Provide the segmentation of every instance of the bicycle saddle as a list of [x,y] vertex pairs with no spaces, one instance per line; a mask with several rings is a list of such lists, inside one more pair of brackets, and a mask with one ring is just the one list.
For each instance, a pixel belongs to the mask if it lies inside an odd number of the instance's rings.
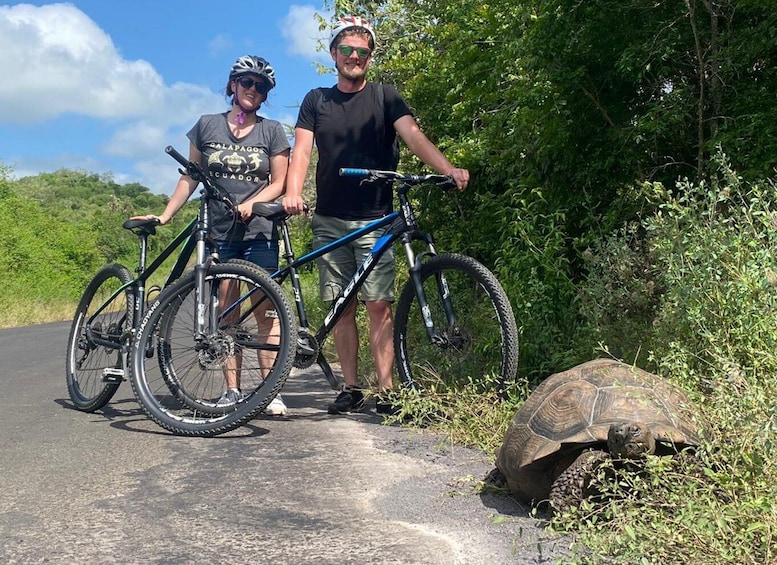
[[252,206],[252,211],[254,215],[266,218],[272,221],[286,219],[290,216],[286,212],[282,204],[274,202],[269,203],[254,203]]
[[159,218],[146,219],[129,219],[123,222],[122,226],[127,229],[139,234],[144,233],[150,235],[155,235],[156,232],[155,227],[160,224]]

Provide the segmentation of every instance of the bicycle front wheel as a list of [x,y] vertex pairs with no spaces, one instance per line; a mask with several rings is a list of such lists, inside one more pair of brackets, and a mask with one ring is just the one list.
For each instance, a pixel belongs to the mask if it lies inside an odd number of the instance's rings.
[[[162,427],[179,435],[196,436],[212,436],[227,432],[247,422],[264,409],[279,391],[291,370],[296,342],[296,323],[286,296],[264,271],[234,264],[221,264],[210,267],[203,290],[205,309],[197,310],[195,275],[193,271],[170,286],[150,308],[142,323],[132,351],[132,385],[139,402],[150,418]],[[201,323],[202,333],[198,329],[198,316]]]
[[68,338],[66,367],[66,381],[70,399],[79,411],[93,412],[105,406],[114,395],[124,377],[126,351],[122,351],[126,338],[126,332],[131,331],[134,296],[129,289],[119,290],[133,279],[127,267],[117,264],[111,264],[104,267],[96,274],[87,286],[77,308]]
[[[394,342],[399,378],[407,386],[423,389],[449,390],[466,384],[495,382],[500,390],[515,377],[518,361],[518,334],[514,315],[507,296],[495,276],[483,265],[471,257],[449,253],[430,257],[422,265],[420,271],[421,288],[417,290],[412,278],[408,280],[400,296],[396,309],[394,333]],[[419,304],[419,294],[428,303],[428,309]],[[428,315],[426,320],[422,314],[425,309]]]

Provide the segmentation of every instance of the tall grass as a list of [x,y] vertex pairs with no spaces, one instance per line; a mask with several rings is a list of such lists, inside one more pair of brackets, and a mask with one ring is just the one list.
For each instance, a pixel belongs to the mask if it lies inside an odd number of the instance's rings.
[[[603,469],[596,480],[604,500],[591,501],[550,521],[551,529],[574,533],[578,550],[571,563],[738,563],[777,563],[777,356],[777,186],[771,181],[744,183],[720,157],[718,178],[698,184],[682,182],[670,189],[653,183],[641,187],[642,196],[650,202],[654,212],[608,236],[583,254],[589,276],[577,286],[580,326],[575,351],[585,351],[598,342],[601,354],[609,354],[656,372],[687,390],[697,407],[706,441],[695,454],[672,458],[650,457],[642,474]],[[410,422],[491,453],[501,443],[508,421],[529,394],[524,385],[516,384],[504,402],[480,383],[454,390],[439,390],[423,396],[400,391],[404,406]]]
[[580,291],[586,298],[584,310],[604,344],[683,386],[693,397],[706,424],[707,442],[696,457],[667,460],[652,458],[644,475],[622,475],[617,483],[602,486],[613,495],[605,505],[591,505],[555,521],[556,527],[576,531],[582,544],[607,557],[606,562],[643,563],[777,563],[777,331],[777,293],[774,271],[777,267],[777,186],[771,181],[744,183],[721,158],[718,178],[699,184],[682,182],[670,190],[658,184],[642,187],[657,206],[654,214],[612,236],[589,253],[590,274]]

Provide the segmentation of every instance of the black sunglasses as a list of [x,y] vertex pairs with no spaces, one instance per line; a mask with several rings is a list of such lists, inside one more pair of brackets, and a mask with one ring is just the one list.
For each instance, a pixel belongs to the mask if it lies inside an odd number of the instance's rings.
[[267,94],[271,88],[271,87],[267,81],[262,79],[255,81],[249,77],[245,76],[236,80],[243,88],[248,89],[254,87],[257,92],[261,94]]
[[372,51],[370,49],[361,47],[355,47],[347,45],[339,45],[338,49],[341,54],[346,57],[350,57],[355,50],[358,57],[362,59],[366,59],[370,56]]

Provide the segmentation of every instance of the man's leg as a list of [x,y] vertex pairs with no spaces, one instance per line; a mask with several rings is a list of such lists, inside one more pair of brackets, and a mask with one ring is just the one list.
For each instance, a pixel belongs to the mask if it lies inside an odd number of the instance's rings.
[[358,333],[355,316],[356,310],[356,302],[349,306],[333,329],[333,336],[344,380],[344,387],[333,403],[329,405],[327,410],[329,414],[341,414],[361,411],[364,404],[364,394],[358,386],[357,372],[358,358]]
[[358,350],[358,331],[355,317],[356,311],[356,303],[354,300],[349,306],[333,329],[333,337],[344,380],[346,386],[357,386]]
[[365,303],[369,318],[370,340],[371,350],[375,363],[378,380],[378,392],[392,389],[393,384],[392,380],[394,355],[393,340],[393,324],[392,303],[384,300],[374,300]]

